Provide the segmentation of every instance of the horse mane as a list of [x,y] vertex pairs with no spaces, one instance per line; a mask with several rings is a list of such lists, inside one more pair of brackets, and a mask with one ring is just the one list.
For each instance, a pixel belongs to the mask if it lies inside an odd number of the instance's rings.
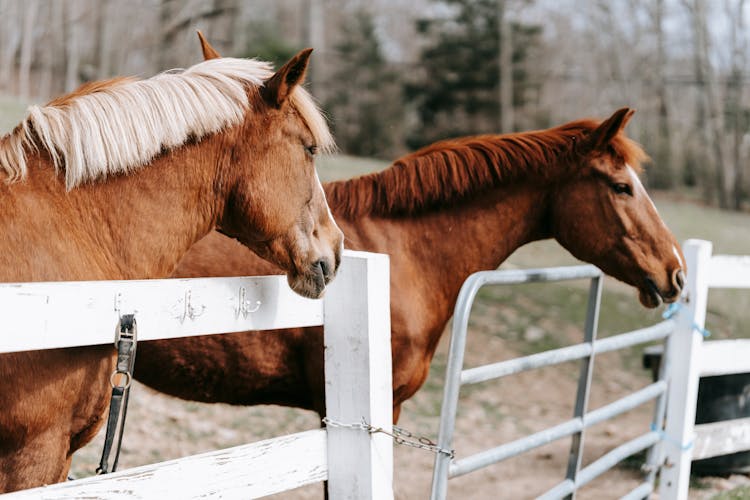
[[[539,182],[549,182],[572,172],[575,165],[574,159],[581,154],[578,146],[600,123],[594,120],[580,120],[547,130],[501,135],[483,135],[451,139],[438,142],[406,155],[384,170],[352,179],[327,183],[325,188],[329,205],[334,212],[350,218],[365,215],[412,215],[425,210],[438,208],[517,179],[533,178]],[[610,143],[613,152],[639,172],[647,156],[640,146],[620,132]]]
[[[87,83],[72,93],[55,99],[43,106],[30,105],[25,119],[10,133],[0,139],[0,167],[11,183],[27,176],[27,151],[43,149],[49,154],[56,170],[64,169],[67,189],[110,175],[130,172],[148,163],[161,153],[241,123],[250,106],[248,90],[262,85],[273,73],[270,64],[252,59],[221,58],[202,62],[182,71],[168,71],[147,79],[123,78]],[[321,150],[331,150],[334,143],[326,122],[309,93],[298,86],[292,94],[291,103],[308,126]]]

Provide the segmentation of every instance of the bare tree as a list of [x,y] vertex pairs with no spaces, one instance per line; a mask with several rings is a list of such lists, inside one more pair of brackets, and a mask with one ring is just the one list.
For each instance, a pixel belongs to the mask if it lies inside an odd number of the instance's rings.
[[744,28],[744,14],[745,0],[725,0],[725,11],[730,23],[730,44],[731,48],[730,73],[727,81],[726,98],[726,110],[727,126],[731,143],[729,153],[726,158],[728,162],[724,188],[729,199],[729,207],[739,210],[742,204],[744,183],[744,163],[741,152],[743,140],[745,133],[742,117],[742,81],[746,68],[746,60],[745,55],[747,47]]
[[667,93],[666,66],[667,58],[665,45],[664,22],[664,12],[665,4],[664,0],[657,0],[652,3],[650,12],[653,26],[656,37],[656,55],[653,67],[653,71],[655,78],[654,84],[657,112],[657,119],[655,149],[654,159],[657,167],[649,172],[649,179],[654,187],[665,189],[672,188],[675,184],[674,170],[671,152],[672,150],[669,105]]
[[111,57],[112,53],[110,44],[112,39],[109,20],[110,20],[110,0],[101,0],[94,3],[96,11],[96,20],[97,58],[97,78],[101,79],[108,77],[111,73]]
[[720,207],[728,208],[728,199],[725,187],[725,155],[723,141],[723,126],[721,109],[718,92],[718,86],[709,57],[710,49],[707,6],[705,0],[683,0],[683,4],[687,9],[691,19],[693,41],[695,81],[698,87],[697,98],[696,126],[702,131],[706,152],[713,171],[711,182],[718,199]]
[[[324,8],[321,0],[309,0],[308,4],[308,8],[307,45],[314,48],[320,53],[325,53],[325,39]],[[327,97],[317,91],[322,90],[320,84],[323,79],[324,69],[323,65],[325,57],[317,59],[315,64],[309,67],[310,74],[311,90],[322,98]]]
[[24,99],[28,98],[30,94],[29,83],[33,51],[34,35],[34,31],[36,24],[37,14],[39,5],[38,0],[27,0],[24,4],[24,10],[19,67],[19,95]]
[[513,65],[512,26],[508,18],[507,9],[508,0],[498,0],[499,60],[500,122],[500,130],[504,133],[508,133],[513,132],[514,127],[513,106]]
[[80,61],[79,43],[79,32],[76,25],[79,19],[78,10],[78,2],[65,2],[64,14],[65,24],[66,69],[65,74],[65,88],[66,92],[70,92],[78,86],[79,82],[78,74]]
[[[182,3],[171,0],[160,0],[158,6],[158,16],[159,22],[157,42],[158,51],[156,71],[161,71],[175,66],[181,63],[179,55],[192,54],[196,50],[187,50],[177,42],[183,39],[191,41],[194,48],[194,33],[192,29],[199,23],[203,21],[211,21],[236,14],[238,7],[235,0],[217,0],[210,2]],[[229,30],[229,32],[222,35],[222,39],[216,44],[221,48],[232,46],[233,30]]]
[[3,39],[2,56],[0,60],[0,78],[3,86],[7,86],[10,81],[12,72],[15,66],[15,60],[21,40],[21,31],[17,30],[20,4],[17,2],[5,0],[2,4],[2,16],[0,16],[2,24],[2,35]]

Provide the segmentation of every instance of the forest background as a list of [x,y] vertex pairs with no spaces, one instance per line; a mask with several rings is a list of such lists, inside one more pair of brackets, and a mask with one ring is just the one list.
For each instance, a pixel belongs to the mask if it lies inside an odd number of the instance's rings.
[[643,144],[653,159],[645,174],[646,185],[731,210],[750,210],[750,79],[748,73],[748,24],[750,13],[746,0],[358,0],[0,0],[0,93],[22,103],[43,101],[90,80],[130,74],[148,76],[167,69],[189,66],[201,60],[195,30],[200,28],[223,55],[267,59],[279,63],[306,46],[315,48],[308,85],[328,114],[342,153],[391,160],[422,145],[453,136],[540,129],[587,116],[605,117],[621,105],[638,109],[628,134]]

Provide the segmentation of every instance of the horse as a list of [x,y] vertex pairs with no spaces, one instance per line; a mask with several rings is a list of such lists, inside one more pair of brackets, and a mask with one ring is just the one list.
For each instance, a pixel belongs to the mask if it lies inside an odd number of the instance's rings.
[[[43,106],[31,106],[26,119],[0,141],[0,169],[9,182],[0,184],[0,279],[7,282],[168,278],[185,252],[214,228],[285,271],[291,288],[305,297],[319,297],[338,270],[344,237],[330,214],[314,165],[315,154],[335,147],[326,122],[309,93],[301,87],[312,49],[306,49],[295,56],[275,73],[267,62],[241,59],[208,60],[183,70],[166,72],[148,79],[122,78],[90,83]],[[110,345],[0,354],[0,491],[7,492],[61,481],[66,479],[73,453],[92,439],[101,426],[109,398],[109,376],[115,365],[115,352]]]
[[[623,107],[605,121],[579,120],[546,130],[514,134],[457,138],[435,143],[395,161],[388,169],[353,179],[324,184],[331,211],[344,232],[347,248],[390,254],[394,423],[398,421],[401,405],[423,385],[441,335],[452,314],[461,284],[472,272],[495,269],[517,248],[532,241],[554,238],[577,258],[595,264],[608,274],[638,289],[640,302],[649,309],[677,299],[684,284],[685,262],[679,245],[658,214],[638,176],[647,154],[623,130],[634,111]],[[304,408],[325,416],[323,333],[320,327],[292,329],[272,335],[262,331],[142,343],[133,376],[153,389],[184,399],[240,405],[273,404]],[[223,236],[212,233],[194,246],[182,260],[174,275],[184,277],[271,274],[278,272]]]

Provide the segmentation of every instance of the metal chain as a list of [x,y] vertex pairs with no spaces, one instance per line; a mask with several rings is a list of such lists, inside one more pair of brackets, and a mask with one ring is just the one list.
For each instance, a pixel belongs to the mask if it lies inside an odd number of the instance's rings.
[[411,447],[445,455],[452,459],[455,457],[455,450],[450,450],[439,447],[436,443],[426,436],[416,436],[411,432],[406,429],[393,425],[391,433],[380,427],[375,427],[371,425],[363,418],[361,423],[347,423],[339,422],[325,417],[321,420],[326,426],[352,429],[365,431],[371,434],[378,433],[382,433],[392,438],[395,443]]

